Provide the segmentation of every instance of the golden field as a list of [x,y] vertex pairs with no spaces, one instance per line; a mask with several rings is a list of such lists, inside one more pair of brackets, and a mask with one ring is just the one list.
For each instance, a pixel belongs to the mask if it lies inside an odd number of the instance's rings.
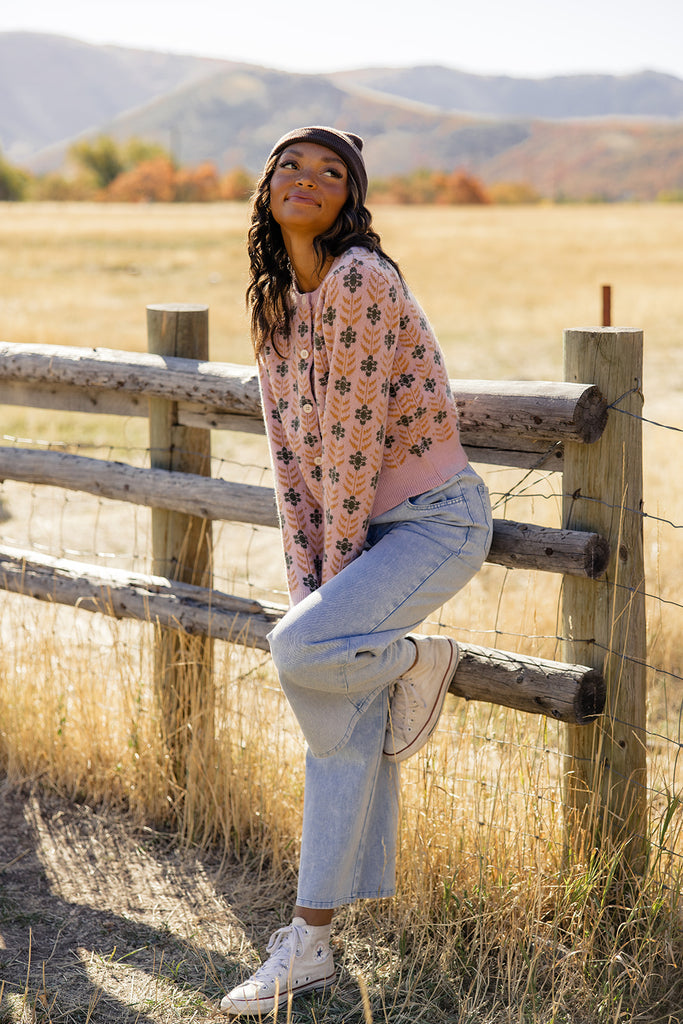
[[[645,520],[652,733],[648,738],[653,833],[661,848],[644,880],[618,891],[604,884],[617,853],[606,848],[568,866],[562,859],[562,727],[545,719],[451,701],[434,744],[406,768],[399,895],[388,904],[346,909],[337,916],[344,970],[342,983],[329,1005],[294,1004],[292,1021],[492,1022],[561,1022],[680,1021],[683,909],[680,899],[681,833],[678,766],[681,696],[681,539],[683,491],[676,472],[683,449],[683,357],[678,335],[683,325],[683,206],[379,207],[375,224],[436,328],[453,378],[562,379],[562,329],[599,323],[602,284],[613,286],[613,324],[645,329],[644,416],[666,426],[644,425],[646,511],[671,523]],[[0,766],[11,784],[39,783],[66,798],[124,813],[136,827],[175,828],[244,872],[230,898],[217,874],[211,904],[226,928],[210,935],[188,900],[176,899],[171,932],[204,981],[181,984],[160,965],[132,970],[96,935],[73,978],[74,1009],[54,978],[55,1019],[100,1020],[86,1013],[93,988],[114,993],[130,1015],[101,1020],[136,1019],[152,978],[157,996],[146,998],[143,1020],[205,1020],[226,978],[215,953],[229,966],[250,960],[244,927],[258,944],[291,901],[301,809],[303,748],[266,658],[226,644],[216,647],[217,741],[210,762],[195,750],[201,786],[171,793],[150,683],[151,631],[0,594]],[[238,204],[125,206],[86,204],[0,204],[0,340],[145,350],[145,305],[168,301],[209,305],[211,359],[251,362],[244,302],[246,207]],[[146,571],[148,514],[89,498],[4,483],[0,542]],[[558,582],[487,566],[462,597],[444,609],[437,624],[485,645],[557,658]],[[4,444],[20,438],[92,446],[88,454],[145,462],[147,441],[144,421],[98,420],[6,406],[2,408]],[[274,531],[216,527],[216,586],[260,597],[282,591],[278,541]],[[215,435],[216,473],[259,484],[269,479],[264,442]],[[531,497],[510,500],[495,514],[558,523],[558,477],[538,475]],[[54,881],[74,904],[96,899],[77,856],[64,865],[48,843],[41,853]],[[10,979],[0,1011],[3,1023],[33,1019],[41,989],[27,967],[24,987]],[[483,469],[495,501],[522,478],[522,471]],[[105,897],[115,910],[136,897],[136,879],[124,881]]]

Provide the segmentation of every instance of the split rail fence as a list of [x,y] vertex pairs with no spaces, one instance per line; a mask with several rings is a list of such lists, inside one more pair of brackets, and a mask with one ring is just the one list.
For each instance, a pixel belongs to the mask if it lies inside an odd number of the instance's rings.
[[[451,693],[544,715],[567,724],[566,833],[569,844],[597,842],[606,832],[623,844],[627,861],[636,869],[645,862],[642,836],[646,833],[645,676],[645,625],[643,580],[641,391],[643,338],[641,331],[598,328],[565,331],[565,382],[451,381],[460,411],[462,444],[476,464],[555,470],[563,474],[563,528],[495,519],[490,563],[562,574],[563,663],[463,643]],[[208,361],[208,308],[184,305],[148,306],[148,354],[44,345],[0,343],[0,403],[75,411],[150,417],[150,469],[61,452],[0,447],[0,479],[47,484],[152,508],[152,575],[85,565],[12,548],[0,549],[0,588],[94,612],[154,622],[159,628],[155,656],[156,683],[170,737],[179,735],[190,713],[177,677],[189,636],[198,673],[191,693],[210,711],[212,707],[211,646],[215,638],[268,650],[266,635],[286,610],[283,606],[220,592],[212,587],[212,520],[225,520],[278,528],[274,497],[270,488],[210,478],[210,431],[263,432],[258,383],[252,367]],[[204,715],[207,743],[213,727],[211,713]]]

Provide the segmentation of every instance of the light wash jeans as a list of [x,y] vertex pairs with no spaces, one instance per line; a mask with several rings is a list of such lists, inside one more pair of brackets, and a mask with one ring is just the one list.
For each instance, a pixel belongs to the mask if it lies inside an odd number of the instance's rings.
[[376,898],[393,895],[398,817],[399,767],[382,755],[390,685],[413,665],[415,646],[406,636],[473,578],[488,553],[492,531],[490,503],[484,482],[469,466],[446,483],[408,500],[371,521],[365,550],[339,574],[293,608],[282,619],[268,637],[280,681],[308,743],[298,904],[313,908],[332,908],[362,897]]

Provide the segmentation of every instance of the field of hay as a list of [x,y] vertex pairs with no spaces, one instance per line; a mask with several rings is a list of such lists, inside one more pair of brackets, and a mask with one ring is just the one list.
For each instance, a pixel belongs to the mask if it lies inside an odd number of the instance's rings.
[[[565,865],[562,858],[562,728],[544,719],[450,701],[435,742],[405,770],[400,892],[394,901],[343,910],[335,927],[343,978],[330,1004],[294,1004],[292,1021],[560,1022],[681,1021],[680,779],[681,637],[680,585],[683,494],[676,469],[682,450],[683,209],[676,206],[566,206],[506,208],[379,208],[375,224],[437,330],[453,378],[562,379],[562,329],[599,323],[601,285],[613,285],[613,323],[645,330],[644,416],[664,426],[644,424],[646,511],[646,550],[651,698],[648,743],[654,832],[660,839],[649,873],[637,884],[613,885],[616,851],[593,851],[584,863]],[[20,906],[20,866],[7,835],[0,843],[0,879],[7,868],[8,895],[0,898],[0,1020],[207,1020],[214,1000],[288,911],[294,885],[303,773],[303,746],[265,658],[225,644],[216,647],[217,742],[210,755],[195,750],[194,788],[173,789],[158,734],[158,717],[150,689],[151,631],[0,594],[0,765],[8,792],[32,793],[20,810],[59,908],[33,962],[21,942],[44,926],[44,913]],[[211,359],[251,362],[244,305],[246,207],[239,205],[185,206],[0,205],[0,340],[145,350],[145,305],[184,301],[209,304]],[[1,488],[0,542],[146,571],[149,514],[86,498],[7,483]],[[487,566],[464,595],[443,610],[436,625],[490,646],[557,657],[558,582]],[[144,462],[148,443],[144,422],[67,415],[3,406],[3,443],[63,441],[87,454]],[[216,585],[235,592],[277,597],[282,588],[278,539],[272,530],[216,529]],[[216,474],[267,483],[267,458],[261,438],[215,437]],[[506,516],[558,523],[558,480],[540,475],[526,497],[506,502]],[[182,855],[220,857],[179,884],[158,850],[178,830],[190,841]],[[73,957],[58,955],[61,915],[79,907],[86,920]],[[98,912],[130,923],[129,933],[114,938],[87,917],[99,900]],[[523,474],[483,469],[495,501]],[[59,832],[75,801],[117,821],[87,818]],[[93,869],[104,882],[104,896],[87,880]],[[45,792],[67,803],[45,810]],[[15,960],[5,953],[10,935],[19,945]],[[107,833],[128,837],[111,847]],[[154,959],[166,947],[176,960]]]

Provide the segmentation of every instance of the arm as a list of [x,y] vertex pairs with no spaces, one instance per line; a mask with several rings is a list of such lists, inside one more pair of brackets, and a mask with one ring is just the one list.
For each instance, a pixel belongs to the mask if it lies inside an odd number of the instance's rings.
[[289,593],[293,604],[298,602],[319,586],[323,542],[322,527],[323,516],[313,499],[302,473],[298,459],[288,443],[282,423],[278,400],[267,371],[260,367],[260,382],[263,408],[276,483],[276,495],[282,535]]

